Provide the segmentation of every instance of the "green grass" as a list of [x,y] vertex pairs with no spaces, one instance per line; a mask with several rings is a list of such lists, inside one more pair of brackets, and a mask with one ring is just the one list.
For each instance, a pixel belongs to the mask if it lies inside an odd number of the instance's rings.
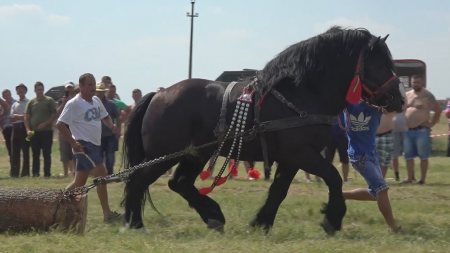
[[[119,227],[103,225],[100,205],[94,189],[89,194],[88,215],[86,233],[82,235],[65,234],[56,231],[45,233],[30,233],[15,235],[0,234],[0,252],[195,252],[440,252],[449,252],[450,216],[448,212],[450,205],[450,159],[442,156],[446,148],[447,137],[433,138],[433,157],[430,162],[428,184],[424,186],[414,185],[405,186],[388,179],[391,187],[390,194],[395,218],[408,232],[404,235],[395,235],[389,234],[383,218],[379,212],[375,202],[364,202],[348,201],[343,230],[339,232],[333,237],[327,237],[319,225],[323,217],[319,212],[322,204],[327,201],[327,187],[323,184],[301,182],[297,180],[292,184],[287,197],[280,207],[273,229],[269,235],[250,231],[248,224],[265,200],[270,182],[260,181],[231,180],[216,189],[210,194],[221,206],[227,220],[226,233],[221,235],[207,229],[195,211],[189,208],[186,202],[178,195],[167,188],[167,177],[161,178],[149,188],[155,205],[164,216],[163,219],[147,205],[145,209],[144,221],[151,234],[147,235],[119,232]],[[40,178],[10,179],[5,147],[0,144],[0,186],[5,187],[33,187],[62,189],[70,182],[69,178],[58,178],[46,179]],[[122,184],[109,184],[110,203],[113,208],[120,210],[119,204],[123,190]],[[58,174],[62,172],[57,141],[53,149],[53,159],[52,174]],[[351,171],[350,185],[342,187],[346,190],[356,187],[366,187],[364,179]],[[433,134],[447,133],[446,119],[442,117],[440,124],[433,129]],[[199,179],[196,184],[199,187],[211,184],[210,180],[203,182]],[[401,161],[401,177],[406,175],[404,161]],[[304,179],[304,173],[300,170],[296,178]],[[393,173],[390,169],[387,178],[393,177]],[[242,167],[240,167],[240,176],[244,176]],[[257,162],[257,168],[261,169],[262,164]]]

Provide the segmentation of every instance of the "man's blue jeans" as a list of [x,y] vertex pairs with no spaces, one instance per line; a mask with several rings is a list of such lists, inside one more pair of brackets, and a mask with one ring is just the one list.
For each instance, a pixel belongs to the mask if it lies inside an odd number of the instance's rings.
[[116,135],[112,135],[110,136],[103,136],[101,139],[101,150],[100,148],[101,156],[104,160],[105,158],[105,164],[108,174],[109,175],[113,174],[114,165],[115,161],[115,152],[117,149],[118,141],[115,136]]

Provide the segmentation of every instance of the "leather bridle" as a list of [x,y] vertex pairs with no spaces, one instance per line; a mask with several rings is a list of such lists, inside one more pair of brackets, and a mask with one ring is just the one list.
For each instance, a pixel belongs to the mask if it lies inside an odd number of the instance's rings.
[[[360,52],[358,61],[354,77],[355,81],[359,83],[368,95],[368,102],[375,103],[383,94],[385,92],[390,89],[394,85],[398,85],[400,82],[398,78],[395,74],[381,86],[376,85],[374,82],[366,78],[364,74],[364,52],[370,47],[364,47]],[[392,97],[389,99],[393,99]]]

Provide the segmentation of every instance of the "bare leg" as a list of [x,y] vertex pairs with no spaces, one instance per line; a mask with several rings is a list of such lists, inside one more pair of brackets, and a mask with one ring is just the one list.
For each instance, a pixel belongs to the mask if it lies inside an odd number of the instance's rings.
[[310,182],[311,181],[310,176],[310,174],[306,172],[305,173],[305,177],[307,182]]
[[[107,187],[106,185],[100,185],[95,188],[97,188],[97,192],[103,211],[104,216],[110,215],[111,211],[108,202],[108,198]],[[91,174],[95,177],[104,177],[108,175],[107,171],[104,165],[102,164],[98,164],[91,172]]]
[[426,178],[429,162],[427,158],[426,160],[421,160],[420,164],[421,170],[421,176],[420,183],[421,181],[424,185]]
[[68,175],[69,161],[65,162],[63,162],[64,177],[65,176],[67,176]]
[[[103,212],[104,216],[108,216],[111,212],[110,207],[109,209],[107,190],[106,185],[100,185],[95,188],[97,188],[97,192]],[[69,190],[84,186],[86,183],[90,173],[86,170],[81,170],[83,171],[77,171],[75,174],[74,181],[69,184],[66,189]],[[98,165],[92,169],[91,173],[94,177],[107,176],[107,172],[106,169],[103,164],[99,164],[101,165]]]
[[244,161],[244,165],[246,170],[247,175],[248,174],[248,170],[249,171],[251,167],[248,161]]
[[76,188],[81,187],[85,185],[89,176],[89,172],[84,170],[82,171],[77,171],[75,174],[74,180],[66,187],[66,190],[71,190]]
[[[305,173],[306,181],[309,182],[311,182],[310,174],[306,172]],[[315,180],[320,183],[321,182],[321,178],[317,176],[315,176]]]
[[396,181],[399,181],[399,162],[398,158],[393,158],[392,165],[393,163],[393,169],[395,173]]
[[68,163],[68,170],[69,174],[75,175],[75,162],[74,160],[70,160]]
[[380,211],[384,217],[386,222],[390,228],[397,232],[398,227],[396,224],[394,219],[390,202],[388,195],[388,190],[381,191],[378,195],[378,199],[376,199],[369,193],[368,189],[364,188],[360,188],[349,191],[343,192],[344,199],[347,200],[371,201],[377,201],[378,206]]
[[384,179],[387,173],[388,167],[386,166],[381,166],[381,170],[383,177]]
[[411,159],[406,161],[407,169],[407,173],[408,173],[406,181],[408,182],[412,182],[414,179],[414,159]]
[[388,194],[388,190],[383,190],[385,191],[381,191],[378,195],[377,203],[380,211],[384,217],[389,227],[394,230],[397,230],[398,228],[397,224],[395,222],[390,202]]
[[374,201],[376,200],[369,192],[367,188],[359,188],[348,191],[343,191],[343,195],[345,200],[350,200],[369,201]]
[[399,162],[398,158],[393,158],[393,169],[395,172],[399,172]]

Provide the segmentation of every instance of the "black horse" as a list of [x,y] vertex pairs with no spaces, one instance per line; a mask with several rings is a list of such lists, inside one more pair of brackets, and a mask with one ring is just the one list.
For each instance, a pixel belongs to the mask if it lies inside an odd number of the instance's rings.
[[[341,228],[346,207],[342,194],[342,180],[336,168],[319,154],[332,137],[331,123],[334,117],[345,108],[349,101],[356,102],[362,100],[387,110],[401,112],[403,103],[399,87],[399,81],[393,72],[393,60],[384,38],[374,36],[365,29],[345,29],[335,26],[324,33],[288,47],[268,63],[254,78],[231,85],[204,79],[188,79],[175,84],[157,93],[149,93],[140,100],[129,117],[124,138],[123,160],[125,169],[184,149],[189,146],[197,146],[216,140],[225,133],[226,125],[232,125],[248,134],[239,149],[229,154],[230,148],[236,145],[227,139],[218,155],[249,161],[264,161],[268,164],[277,162],[278,166],[266,201],[251,223],[253,227],[260,226],[268,230],[273,226],[278,208],[286,196],[291,183],[299,168],[324,180],[329,189],[329,200],[321,212],[325,214],[322,226],[327,233],[332,234]],[[148,187],[173,166],[179,164],[168,185],[171,190],[181,195],[210,228],[222,231],[225,223],[225,218],[218,203],[194,186],[195,181],[220,144],[216,144],[199,150],[194,154],[167,160],[131,173],[125,186],[124,204],[126,220],[131,228],[143,228],[142,207],[149,196]],[[236,125],[236,117],[245,115],[238,120],[242,126]],[[234,111],[237,105],[243,107]],[[256,130],[249,133],[249,129]]]

